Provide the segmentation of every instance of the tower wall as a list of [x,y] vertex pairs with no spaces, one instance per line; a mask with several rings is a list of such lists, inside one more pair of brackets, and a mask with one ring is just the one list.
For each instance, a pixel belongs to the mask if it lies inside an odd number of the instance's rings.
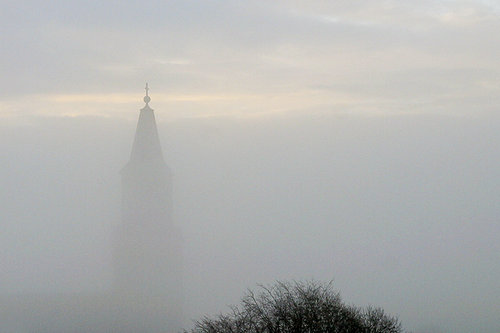
[[127,318],[135,323],[143,321],[145,326],[164,325],[166,321],[170,330],[182,321],[182,240],[180,232],[173,222],[172,207],[172,178],[171,173],[163,158],[153,110],[147,104],[140,114],[130,160],[121,172],[122,182],[122,221],[117,231],[114,252],[114,292]]

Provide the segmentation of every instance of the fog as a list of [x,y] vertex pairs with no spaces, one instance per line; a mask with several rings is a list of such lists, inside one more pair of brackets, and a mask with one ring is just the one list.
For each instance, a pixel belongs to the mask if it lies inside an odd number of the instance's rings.
[[[500,130],[497,117],[392,116],[372,117],[317,115],[278,116],[248,120],[217,118],[162,121],[161,109],[156,112],[166,162],[173,171],[174,216],[184,238],[184,278],[186,327],[197,317],[226,311],[228,305],[237,303],[246,288],[280,279],[332,281],[347,301],[359,305],[375,304],[398,315],[408,329],[425,332],[492,332],[497,330],[499,261],[498,191],[500,159],[496,153]],[[119,171],[128,160],[136,122],[119,119],[46,117],[23,126],[2,126],[1,150],[5,161],[2,165],[1,213],[2,293],[30,292],[102,291],[111,286],[111,231],[119,223],[120,185]]]
[[[164,159],[172,173],[173,222],[180,230],[184,304],[182,327],[192,327],[192,320],[226,311],[250,288],[278,280],[331,281],[349,304],[379,306],[400,318],[405,328],[413,332],[499,332],[500,233],[499,214],[500,65],[500,5],[490,0],[360,1],[188,1],[30,1],[3,4],[0,14],[0,220],[0,319],[16,312],[15,321],[23,322],[23,305],[32,304],[31,310],[55,310],[82,300],[85,310],[57,314],[67,323],[100,320],[114,315],[106,311],[89,319],[107,305],[87,295],[107,296],[114,287],[114,242],[123,218],[121,173],[130,158],[145,81],[149,82]],[[62,295],[51,309],[40,295]],[[24,332],[20,326],[1,327],[0,331]],[[55,332],[42,324],[36,332]],[[19,300],[19,312],[10,301]]]

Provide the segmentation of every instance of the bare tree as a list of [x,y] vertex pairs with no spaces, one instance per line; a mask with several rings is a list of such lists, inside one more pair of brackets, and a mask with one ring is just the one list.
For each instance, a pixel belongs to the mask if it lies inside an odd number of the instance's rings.
[[314,282],[278,282],[271,286],[260,285],[257,293],[249,289],[243,298],[240,306],[232,306],[230,314],[222,314],[214,318],[206,317],[195,323],[195,328],[188,332],[195,333],[313,333],[320,332],[343,333],[402,333],[402,325],[396,317],[386,315],[383,309],[371,307],[364,309],[345,304],[338,293],[332,289],[331,283],[325,284]]

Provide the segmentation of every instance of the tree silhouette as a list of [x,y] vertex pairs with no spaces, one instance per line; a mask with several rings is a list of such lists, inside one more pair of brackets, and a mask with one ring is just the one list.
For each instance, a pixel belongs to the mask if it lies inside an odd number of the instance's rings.
[[345,304],[338,293],[332,289],[331,283],[325,284],[314,282],[278,282],[271,286],[260,285],[257,293],[249,289],[242,299],[240,306],[232,306],[230,314],[222,314],[214,318],[206,317],[195,323],[195,328],[188,332],[195,333],[313,333],[319,332],[346,333],[402,333],[402,326],[397,318],[386,314],[383,309],[371,307],[365,309]]

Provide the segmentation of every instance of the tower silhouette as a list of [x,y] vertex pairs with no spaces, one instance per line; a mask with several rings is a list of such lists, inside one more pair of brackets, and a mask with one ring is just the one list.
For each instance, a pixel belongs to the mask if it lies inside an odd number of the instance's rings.
[[141,109],[129,162],[121,171],[122,183],[122,214],[121,223],[117,231],[114,252],[114,292],[124,307],[123,312],[130,321],[128,325],[144,331],[171,330],[178,327],[182,319],[182,254],[181,233],[174,224],[172,210],[172,178],[170,170],[164,161],[153,109],[149,105],[150,99],[148,85],[146,84],[145,106]]
[[122,180],[122,211],[121,222],[116,231],[113,250],[113,288],[102,292],[34,293],[0,295],[0,332],[23,332],[58,333],[77,332],[100,333],[104,332],[143,333],[178,332],[182,325],[182,248],[181,233],[174,224],[172,210],[172,184],[170,171],[164,160],[162,152],[153,109],[148,105],[151,100],[146,86],[145,106],[141,109],[130,159],[121,172]]

